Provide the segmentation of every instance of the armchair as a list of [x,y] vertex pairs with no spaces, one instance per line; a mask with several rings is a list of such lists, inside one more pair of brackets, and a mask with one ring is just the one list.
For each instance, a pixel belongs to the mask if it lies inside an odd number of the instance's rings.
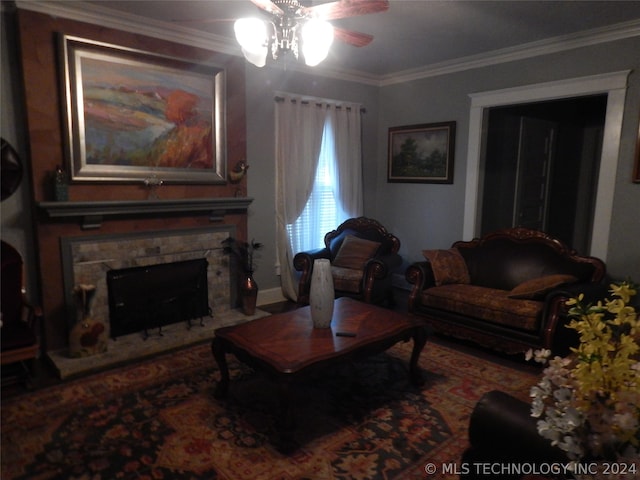
[[325,258],[331,261],[336,297],[347,296],[371,303],[385,303],[392,307],[394,303],[391,275],[394,269],[401,265],[402,259],[397,253],[400,247],[400,240],[390,233],[378,221],[365,217],[347,219],[337,229],[327,233],[324,239],[325,247],[317,250],[297,253],[293,261],[294,267],[299,273],[298,304],[308,305],[313,263],[315,259]]
[[[42,320],[42,313],[40,308],[30,305],[26,300],[23,287],[23,262],[20,253],[8,243],[1,241],[1,288],[0,307],[2,315],[0,355],[1,365],[19,364],[24,367],[24,362],[36,360],[39,352],[39,342],[36,327]],[[23,373],[29,374],[29,369],[25,369]],[[3,370],[3,383],[5,383],[4,372]]]

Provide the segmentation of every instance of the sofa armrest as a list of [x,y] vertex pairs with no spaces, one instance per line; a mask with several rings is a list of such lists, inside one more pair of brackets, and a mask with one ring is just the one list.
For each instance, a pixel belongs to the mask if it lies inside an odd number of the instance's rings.
[[331,260],[331,251],[327,248],[313,250],[304,252],[300,252],[295,255],[293,261],[294,268],[302,274],[299,275],[298,294],[298,303],[303,305],[308,304],[311,280],[313,269],[313,264],[316,259],[327,259]]
[[561,286],[552,290],[545,295],[543,317],[545,321],[543,335],[545,348],[551,349],[554,355],[567,355],[570,351],[570,347],[577,346],[578,336],[576,332],[565,327],[569,323],[567,300],[576,297],[580,294],[584,294],[584,302],[589,303],[594,303],[605,298],[608,294],[608,287],[602,283],[581,282]]
[[372,277],[378,279],[384,278],[392,272],[396,268],[402,264],[402,257],[398,254],[389,254],[387,255],[383,255],[369,259],[366,263],[364,269],[365,273],[365,277]]
[[[551,445],[550,441],[542,437],[537,430],[536,420],[530,414],[530,405],[504,392],[494,390],[483,395],[474,408],[470,418],[468,431],[470,447],[463,454],[462,461],[468,464],[490,462],[528,463],[535,464],[557,462],[565,464],[568,460],[563,451]],[[472,470],[466,475],[462,475],[461,479],[483,478]],[[493,474],[486,478],[497,478]]]
[[405,272],[405,278],[407,282],[413,285],[412,289],[409,296],[408,305],[409,312],[414,312],[417,308],[419,304],[421,292],[426,289],[435,286],[435,280],[430,262],[426,261],[419,262],[416,262],[409,266]]

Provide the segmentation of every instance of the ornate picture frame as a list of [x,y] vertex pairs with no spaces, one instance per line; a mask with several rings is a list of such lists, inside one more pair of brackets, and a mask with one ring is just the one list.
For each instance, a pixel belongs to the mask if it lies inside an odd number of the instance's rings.
[[65,141],[68,168],[72,182],[149,182],[219,184],[226,183],[226,101],[225,70],[219,67],[155,54],[62,34],[59,39],[62,71],[62,83],[64,101]]
[[456,121],[393,127],[389,128],[388,139],[388,163],[387,178],[388,182],[430,183],[453,184],[453,176]]

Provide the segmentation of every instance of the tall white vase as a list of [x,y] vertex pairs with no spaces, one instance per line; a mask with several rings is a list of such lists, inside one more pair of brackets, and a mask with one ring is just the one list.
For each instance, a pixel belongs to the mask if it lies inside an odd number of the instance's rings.
[[331,272],[331,265],[329,259],[315,259],[314,263],[311,281],[309,302],[313,324],[315,328],[330,328],[334,307],[334,297],[335,297],[333,280]]

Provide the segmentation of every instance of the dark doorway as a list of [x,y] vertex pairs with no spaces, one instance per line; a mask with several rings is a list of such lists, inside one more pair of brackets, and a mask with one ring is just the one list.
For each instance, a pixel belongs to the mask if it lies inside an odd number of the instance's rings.
[[488,128],[486,133],[481,231],[482,235],[501,228],[524,226],[544,231],[560,239],[583,254],[589,251],[596,195],[596,189],[606,112],[607,94],[490,108],[488,112]]

